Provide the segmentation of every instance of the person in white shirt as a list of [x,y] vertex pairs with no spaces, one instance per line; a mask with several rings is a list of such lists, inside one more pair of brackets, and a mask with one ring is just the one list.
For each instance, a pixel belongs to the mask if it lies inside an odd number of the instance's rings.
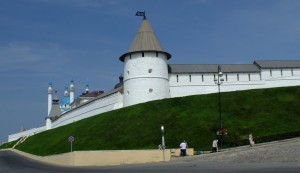
[[255,143],[253,140],[253,136],[251,132],[249,135],[249,142],[251,147],[252,147],[256,144]]
[[182,156],[186,156],[186,153],[187,143],[185,140],[179,145],[181,153],[180,155]]
[[213,141],[212,145],[213,149],[212,152],[218,152],[218,140],[217,139]]

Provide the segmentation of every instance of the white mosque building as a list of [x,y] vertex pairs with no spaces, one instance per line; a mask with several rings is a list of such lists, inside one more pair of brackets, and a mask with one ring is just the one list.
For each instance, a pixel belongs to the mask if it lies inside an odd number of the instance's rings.
[[[30,136],[43,131],[59,127],[79,120],[106,112],[137,104],[155,100],[193,95],[214,93],[218,92],[217,84],[222,82],[221,92],[267,88],[291,86],[300,86],[300,60],[255,60],[253,64],[168,64],[171,54],[164,51],[153,31],[147,19],[144,17],[139,29],[127,53],[120,56],[120,61],[124,63],[124,73],[120,77],[120,81],[113,90],[107,92],[99,91],[90,92],[87,84],[85,92],[77,98],[75,98],[75,82],[71,81],[70,86],[65,88],[64,97],[58,101],[57,94],[53,94],[53,88],[51,82],[48,87],[48,113],[46,117],[44,126],[13,134],[8,136],[8,141],[13,141],[24,136]],[[46,116],[41,115],[41,119]]]

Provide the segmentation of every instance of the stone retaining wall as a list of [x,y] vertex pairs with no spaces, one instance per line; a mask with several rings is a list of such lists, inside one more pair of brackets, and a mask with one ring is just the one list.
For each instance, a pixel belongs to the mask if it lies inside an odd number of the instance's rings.
[[169,148],[165,150],[164,155],[162,150],[119,150],[97,151],[74,151],[74,152],[55,155],[49,156],[38,156],[22,152],[14,149],[9,149],[12,151],[29,158],[35,160],[52,164],[67,166],[101,166],[116,165],[127,164],[148,163],[153,162],[170,161],[171,156]]

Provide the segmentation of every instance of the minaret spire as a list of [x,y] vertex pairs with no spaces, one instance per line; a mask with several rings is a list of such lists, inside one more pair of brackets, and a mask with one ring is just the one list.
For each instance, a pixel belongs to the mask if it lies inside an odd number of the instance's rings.
[[48,88],[48,114],[47,114],[48,116],[51,110],[52,104],[53,87],[52,89],[52,81],[49,81]]
[[86,84],[86,86],[85,93],[89,93],[89,84]]
[[65,85],[64,97],[65,97],[69,96],[68,89],[67,85],[66,87]]
[[70,88],[70,104],[74,101],[74,97],[75,87],[74,82],[75,81],[71,80],[70,86],[69,90]]

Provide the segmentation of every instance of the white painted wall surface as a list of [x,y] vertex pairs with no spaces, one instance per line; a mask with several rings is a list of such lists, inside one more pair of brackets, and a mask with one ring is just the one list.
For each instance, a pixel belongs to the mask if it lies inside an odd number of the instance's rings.
[[[225,92],[234,91],[255,89],[270,88],[292,86],[300,86],[300,69],[293,69],[293,76],[291,73],[291,69],[286,69],[282,71],[282,76],[280,69],[276,70],[272,69],[272,76],[270,76],[270,70],[269,69],[265,70],[262,70],[261,74],[259,73],[227,73],[227,81],[226,78],[226,74],[223,75],[224,81],[221,85],[221,92]],[[218,87],[214,81],[214,74],[170,74],[170,78],[169,83],[170,87],[171,97],[179,97],[191,95],[196,95],[214,93],[218,92]],[[249,74],[250,74],[250,82],[249,79]]]
[[166,98],[170,98],[169,85],[168,68],[167,63],[167,59],[166,55],[162,53],[158,53],[157,57],[155,52],[144,52],[144,57],[142,57],[142,51],[137,53],[133,53],[125,57],[124,64],[125,62],[124,69],[124,100],[123,102],[124,106],[134,105],[135,104],[155,100]]
[[72,123],[77,121],[83,119],[100,114],[106,112],[116,109],[119,109],[121,105],[119,102],[123,99],[123,95],[122,94],[118,92],[103,98],[95,100],[90,101],[74,109],[69,111],[64,114],[58,119],[56,121],[52,122],[52,129],[55,128]]
[[101,99],[95,100],[88,103],[90,104],[85,104],[75,109],[64,114],[57,120],[51,123],[50,122],[46,120],[46,126],[44,126],[40,128],[36,128],[32,129],[22,132],[10,135],[9,134],[8,141],[13,141],[18,139],[21,137],[26,136],[30,136],[41,132],[46,130],[47,129],[51,129],[55,128],[72,123],[79,120],[93,116],[106,112],[113,110],[118,109],[123,107],[122,100],[123,102],[123,96],[122,94],[118,92]]
[[42,126],[42,127],[30,129],[19,133],[9,135],[8,138],[8,142],[14,141],[20,138],[20,137],[27,136],[31,136],[38,133],[42,132],[46,130],[46,126]]

